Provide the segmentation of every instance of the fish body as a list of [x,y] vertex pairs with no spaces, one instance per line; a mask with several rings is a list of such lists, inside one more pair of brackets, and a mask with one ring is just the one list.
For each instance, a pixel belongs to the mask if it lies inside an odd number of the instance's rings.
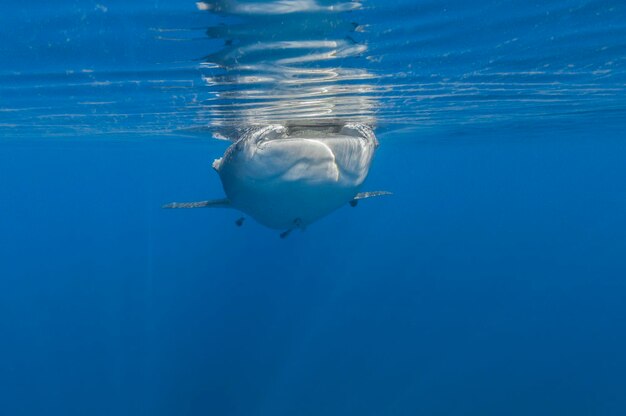
[[369,127],[359,124],[347,124],[336,131],[312,128],[291,130],[281,125],[272,125],[247,132],[236,142],[227,149],[223,157],[214,161],[213,166],[218,173],[231,206],[245,213],[267,227],[278,229],[303,228],[354,199],[367,175],[378,143],[373,132]]

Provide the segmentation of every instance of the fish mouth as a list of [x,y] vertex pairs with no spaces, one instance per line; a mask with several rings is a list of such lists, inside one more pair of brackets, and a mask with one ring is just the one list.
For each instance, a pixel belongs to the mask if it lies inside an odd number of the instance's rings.
[[256,132],[257,144],[277,140],[313,140],[322,142],[324,141],[340,139],[358,139],[370,142],[377,148],[378,143],[371,127],[361,123],[350,123],[343,121],[314,121],[305,123],[301,122],[293,123],[287,123],[284,125],[275,125],[269,126]]
[[338,134],[346,124],[346,121],[334,120],[312,120],[308,121],[302,120],[304,121],[288,122],[284,125],[287,134],[291,136],[301,134],[308,132],[316,132],[319,134]]

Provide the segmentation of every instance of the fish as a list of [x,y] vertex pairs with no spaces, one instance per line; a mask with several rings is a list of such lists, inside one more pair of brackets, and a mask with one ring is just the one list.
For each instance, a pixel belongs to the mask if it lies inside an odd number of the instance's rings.
[[[249,216],[264,226],[282,231],[280,235],[283,239],[295,229],[302,229],[347,204],[355,207],[360,200],[392,194],[386,191],[361,192],[360,188],[367,177],[378,145],[376,137],[371,127],[360,123],[346,123],[338,125],[301,125],[291,126],[276,124],[247,129],[225,152],[222,157],[213,161],[213,168],[219,175],[226,197],[218,199],[192,202],[174,202],[164,205],[163,208],[224,208],[235,209]],[[237,222],[238,227],[244,223],[241,217]]]

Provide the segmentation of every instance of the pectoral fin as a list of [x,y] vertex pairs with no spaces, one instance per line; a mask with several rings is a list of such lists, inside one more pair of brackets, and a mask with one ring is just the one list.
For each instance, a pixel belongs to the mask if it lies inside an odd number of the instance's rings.
[[378,196],[390,195],[393,193],[386,191],[373,191],[371,192],[362,192],[357,194],[353,199],[349,201],[350,206],[352,207],[356,207],[359,200]]
[[353,200],[357,200],[369,198],[378,196],[391,195],[392,195],[392,193],[387,191],[373,191],[369,192],[362,192],[357,194],[353,199]]
[[227,208],[231,207],[231,202],[227,199],[218,199],[216,200],[211,200],[191,202],[174,202],[166,204],[161,207],[167,209],[180,208]]

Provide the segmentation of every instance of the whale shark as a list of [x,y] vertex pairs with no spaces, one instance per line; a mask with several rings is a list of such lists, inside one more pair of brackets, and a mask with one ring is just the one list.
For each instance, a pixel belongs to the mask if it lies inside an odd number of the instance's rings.
[[[385,191],[360,192],[361,187],[368,174],[378,143],[373,131],[368,125],[357,123],[324,125],[301,125],[289,126],[277,124],[247,129],[225,152],[223,156],[213,162],[213,168],[219,175],[226,197],[219,199],[191,202],[174,202],[164,205],[163,208],[226,208],[235,209],[251,217],[261,224],[270,228],[282,230],[281,237],[286,237],[295,229],[302,229],[346,204],[354,206],[361,200],[391,194]],[[239,226],[243,224],[243,217],[236,222]]]

